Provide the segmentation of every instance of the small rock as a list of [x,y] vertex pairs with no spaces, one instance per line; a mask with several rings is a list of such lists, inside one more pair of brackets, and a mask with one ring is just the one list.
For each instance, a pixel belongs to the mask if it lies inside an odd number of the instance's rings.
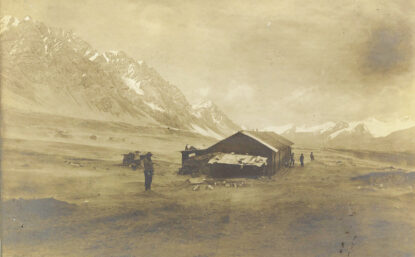
[[195,191],[199,190],[200,186],[198,185],[195,186],[191,189],[194,191]]
[[212,190],[214,189],[213,186],[209,185],[205,188],[207,189]]
[[78,167],[82,167],[83,166],[79,163],[71,162],[69,162],[70,165]]

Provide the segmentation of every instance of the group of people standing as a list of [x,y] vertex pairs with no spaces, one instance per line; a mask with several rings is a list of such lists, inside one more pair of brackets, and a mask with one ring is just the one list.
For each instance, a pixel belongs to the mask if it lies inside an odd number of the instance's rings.
[[[291,153],[289,165],[287,166],[292,167],[296,166],[295,165],[295,162],[294,153]],[[302,167],[304,166],[304,158],[305,158],[303,153],[301,153],[299,160]],[[313,161],[314,161],[314,155],[312,151],[310,154],[310,160]]]

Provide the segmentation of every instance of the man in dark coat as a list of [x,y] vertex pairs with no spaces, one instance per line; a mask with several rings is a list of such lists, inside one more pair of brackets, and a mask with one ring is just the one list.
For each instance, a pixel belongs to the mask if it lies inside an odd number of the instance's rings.
[[300,161],[302,168],[304,165],[304,156],[302,153],[300,157]]
[[151,190],[151,186],[153,174],[154,174],[153,163],[151,159],[152,153],[150,152],[148,152],[145,157],[143,161],[144,166],[145,184],[145,189],[146,191]]

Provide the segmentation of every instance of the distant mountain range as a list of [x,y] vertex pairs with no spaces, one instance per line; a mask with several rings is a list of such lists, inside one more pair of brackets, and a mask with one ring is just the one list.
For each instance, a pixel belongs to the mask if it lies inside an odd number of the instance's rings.
[[370,118],[362,121],[348,122],[327,122],[320,125],[310,126],[300,126],[288,125],[276,127],[269,127],[264,130],[274,131],[288,138],[298,145],[312,147],[327,147],[351,149],[360,149],[386,151],[408,151],[415,152],[415,121],[406,116],[392,121],[385,122],[374,118]]
[[220,138],[240,129],[238,125],[231,121],[216,105],[209,101],[196,105],[191,105],[179,89],[164,79],[152,68],[147,66],[145,62],[140,60],[135,60],[122,51],[111,51],[100,53],[71,31],[49,27],[28,17],[21,20],[11,16],[3,16],[0,22],[2,99],[4,108],[11,108],[29,112],[42,112],[74,117],[100,120],[123,121],[134,124],[154,126],[164,126],[173,129],[188,130],[211,137]]

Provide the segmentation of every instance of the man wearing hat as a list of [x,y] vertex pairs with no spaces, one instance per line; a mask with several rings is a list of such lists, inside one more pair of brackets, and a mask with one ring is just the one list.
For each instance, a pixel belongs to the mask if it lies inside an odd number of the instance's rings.
[[150,152],[148,152],[145,157],[143,161],[144,166],[145,184],[145,190],[151,190],[152,177],[154,173],[153,164],[152,160],[151,159],[152,153]]

